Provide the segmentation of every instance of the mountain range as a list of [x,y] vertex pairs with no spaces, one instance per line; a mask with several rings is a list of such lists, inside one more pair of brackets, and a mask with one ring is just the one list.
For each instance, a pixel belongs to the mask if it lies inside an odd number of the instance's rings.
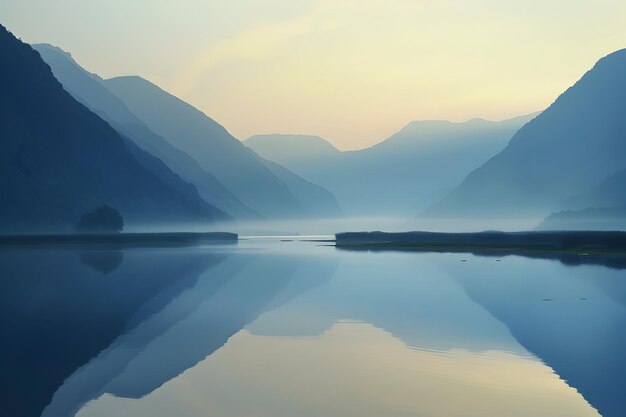
[[230,218],[224,212],[204,201],[194,187],[181,179],[159,160],[123,137],[108,124],[66,92],[37,52],[0,26],[0,123],[0,188],[2,195],[0,210],[0,232],[5,233],[67,231],[72,229],[82,214],[96,207],[106,204],[119,210],[128,225],[153,224],[209,223]]
[[113,94],[104,84],[102,78],[85,70],[74,61],[70,54],[54,46],[46,44],[37,44],[32,46],[50,66],[55,76],[62,84],[66,91],[105,120],[121,134],[130,139],[138,146],[162,160],[175,172],[188,182],[195,185],[203,198],[231,215],[239,217],[254,216],[254,212],[244,205],[211,174],[200,167],[196,161],[184,152],[173,146],[163,138],[152,131],[137,117],[127,108],[123,101]]
[[555,211],[573,209],[625,207],[626,195],[623,185],[626,165],[626,120],[623,110],[626,106],[626,50],[620,50],[603,58],[577,82],[560,96],[552,105],[518,131],[504,150],[476,169],[453,191],[441,201],[425,212],[426,216],[457,218],[490,218],[499,217],[546,216]]
[[389,138],[369,148],[355,151],[342,152],[320,137],[300,135],[258,135],[248,138],[244,143],[264,158],[269,159],[326,188],[334,194],[343,210],[348,214],[356,216],[391,216],[410,217],[437,201],[457,185],[475,168],[503,149],[516,131],[537,114],[533,114],[497,122],[475,119],[460,124],[447,121],[413,121]]
[[121,133],[145,150],[160,158],[175,172],[198,189],[205,200],[239,219],[325,217],[334,217],[342,215],[332,194],[318,186],[302,179],[288,170],[277,168],[245,147],[216,122],[195,108],[139,76],[118,77],[106,80],[85,70],[76,63],[69,54],[59,48],[44,43],[33,46],[51,67],[55,75],[72,95],[106,120]]
[[242,143],[206,114],[140,76],[124,76],[105,79],[82,68],[69,53],[49,44],[26,45],[0,26],[0,55],[4,63],[0,69],[0,188],[5,202],[0,206],[0,233],[70,231],[83,214],[105,204],[119,211],[129,228],[157,225],[169,227],[237,220],[313,219],[350,217],[481,220],[488,228],[501,219],[545,219],[538,228],[622,229],[626,216],[626,196],[623,185],[626,178],[626,117],[626,48],[606,56],[544,111],[497,122],[476,118],[461,123],[439,120],[413,121],[387,139],[369,148],[343,152],[319,136],[273,134],[252,136]]
[[442,226],[434,220],[458,220],[471,227],[490,228],[505,224],[539,224],[540,229],[623,229],[626,222],[626,123],[623,111],[626,106],[626,50],[619,50],[603,58],[577,82],[563,93],[543,112],[498,122],[473,119],[464,123],[441,121],[418,121],[410,123],[396,134],[372,147],[357,151],[341,152],[319,137],[275,134],[253,136],[244,142],[260,154],[327,188],[334,193],[343,209],[350,215],[412,217],[423,225],[432,224]]
[[[331,194],[315,184],[302,180],[303,193],[309,192],[323,195],[324,200],[320,201],[324,208],[333,205],[332,213],[317,209],[317,205],[308,205],[294,196],[287,185],[267,167],[266,161],[244,146],[221,126],[195,108],[140,77],[118,77],[105,81],[105,85],[125,103],[131,111],[143,120],[153,131],[162,136],[172,144],[196,159],[202,168],[213,173],[220,182],[243,202],[267,218],[291,218],[315,216],[340,216],[340,211]],[[296,175],[286,170],[281,173],[290,181],[297,181]]]

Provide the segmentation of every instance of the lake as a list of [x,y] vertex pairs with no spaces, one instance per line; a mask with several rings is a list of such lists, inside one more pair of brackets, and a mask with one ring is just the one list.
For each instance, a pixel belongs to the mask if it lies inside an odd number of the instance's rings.
[[619,262],[581,256],[573,259],[452,253],[342,251],[326,243],[287,237],[243,239],[236,245],[181,248],[128,248],[116,250],[90,247],[0,248],[0,323],[3,341],[0,345],[0,415],[62,417],[256,416],[279,417],[383,416],[490,417],[623,416],[626,405],[626,271]]

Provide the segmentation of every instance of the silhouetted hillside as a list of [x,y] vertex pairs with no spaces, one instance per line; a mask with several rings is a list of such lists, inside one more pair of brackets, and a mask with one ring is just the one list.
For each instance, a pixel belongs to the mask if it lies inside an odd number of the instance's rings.
[[550,215],[537,226],[537,230],[626,230],[626,208],[589,208],[581,210],[566,210],[554,213]]
[[372,147],[358,151],[340,152],[323,139],[313,136],[281,135],[264,135],[254,136],[245,141],[246,145],[262,156],[286,167],[306,179],[323,186],[332,192],[345,212],[352,215],[377,216],[396,215],[409,217],[437,201],[462,181],[469,172],[503,149],[516,131],[536,114],[498,122],[474,119],[464,123],[454,123],[446,121],[414,121],[386,140]]
[[263,135],[255,135],[245,140],[244,144],[253,150],[262,157],[280,163],[283,161],[290,165],[297,161],[301,161],[305,162],[313,158],[325,158],[340,154],[340,151],[331,144],[319,136],[306,135],[276,134],[265,134]]
[[308,211],[312,207],[311,215],[322,218],[335,218],[341,215],[341,211],[333,194],[326,189],[310,182],[297,175],[278,164],[268,160],[263,160],[264,165],[278,178],[287,186],[289,190]]
[[583,209],[591,207],[613,208],[621,208],[626,207],[626,168],[611,176],[602,182],[583,193],[566,201],[563,207],[570,209]]
[[[72,58],[70,54],[54,46],[45,44],[38,44],[32,46],[51,67],[55,76],[63,85],[64,89],[74,96],[78,100],[111,124],[119,133],[131,140],[142,149],[160,159],[174,172],[186,181],[194,185],[206,201],[235,217],[252,218],[259,217],[252,210],[244,205],[208,172],[202,169],[194,159],[153,132],[138,118],[132,114],[121,100],[106,88],[101,78],[94,74],[88,72],[77,64]],[[156,173],[161,174],[157,168]]]
[[596,186],[587,191],[568,200],[561,206],[561,210],[551,214],[539,224],[538,229],[567,230],[626,230],[626,187],[626,170],[621,170]]
[[[0,27],[0,131],[0,188],[2,195],[0,210],[0,232],[50,231],[70,230],[84,213],[96,207],[107,204],[117,208],[129,224],[150,223],[207,222],[226,217],[222,212],[204,202],[193,187],[172,175],[165,181],[157,176],[137,160],[138,149],[131,152],[117,132],[101,119],[69,95],[54,77],[50,69],[32,48],[18,40],[4,28]],[[157,163],[146,156],[142,162]]]
[[[319,205],[309,205],[310,199],[304,201],[299,199],[290,192],[289,187],[268,169],[261,158],[232,136],[220,125],[195,108],[140,77],[130,76],[105,80],[104,84],[116,95],[123,100],[127,107],[153,131],[194,158],[202,168],[210,172],[240,200],[246,205],[268,218],[293,218],[318,216],[333,201],[324,201]],[[301,193],[316,193],[318,188],[310,189],[300,189]],[[336,207],[336,215],[341,214]],[[287,171],[285,175],[293,175]]]
[[546,215],[555,210],[563,207],[564,202],[587,191],[626,166],[626,119],[622,111],[626,106],[626,50],[620,50],[602,59],[573,86],[566,91],[546,110],[522,128],[503,151],[470,174],[458,188],[427,212],[428,216],[459,217],[481,217],[498,216],[505,217]]

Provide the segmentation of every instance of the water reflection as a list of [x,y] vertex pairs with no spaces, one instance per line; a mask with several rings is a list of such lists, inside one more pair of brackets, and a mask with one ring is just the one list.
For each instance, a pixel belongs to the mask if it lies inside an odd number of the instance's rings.
[[229,258],[202,273],[194,284],[170,299],[169,304],[116,339],[111,345],[64,382],[42,415],[47,416],[72,416],[81,405],[106,393],[125,398],[140,398],[150,393],[185,370],[194,366],[223,345],[229,338],[255,319],[263,312],[276,307],[295,296],[315,282],[302,282],[292,283],[292,279],[302,267],[307,272],[323,272],[312,277],[316,280],[323,280],[332,274],[332,265],[306,263],[296,258],[253,254]]
[[[513,257],[500,266],[481,258],[476,258],[461,267],[457,264],[446,263],[445,267],[456,279],[472,299],[484,306],[491,314],[506,325],[517,340],[528,350],[539,357],[572,386],[576,388],[604,416],[622,416],[626,405],[624,376],[626,372],[626,333],[626,276],[622,273],[596,266],[585,266],[565,269],[549,261],[526,262],[523,258]],[[491,268],[491,273],[485,274],[487,268]]]
[[456,254],[339,251],[302,242],[281,243],[243,242],[235,248],[126,249],[122,251],[16,249],[0,251],[0,325],[5,342],[0,345],[2,399],[7,415],[60,417],[209,415],[230,416],[409,416],[598,416],[619,416],[625,402],[621,398],[625,340],[620,331],[626,323],[624,272],[597,266],[570,267],[552,260],[515,257],[495,258]]
[[124,256],[123,252],[116,250],[82,250],[79,255],[82,262],[86,265],[90,266],[95,270],[107,274],[117,269],[121,265]]
[[222,416],[415,416],[598,416],[578,394],[538,361],[497,351],[473,352],[462,350],[443,352],[407,349],[406,345],[382,330],[368,324],[337,323],[317,338],[280,338],[265,336],[255,336],[244,330],[233,337],[225,347],[178,379],[174,380],[164,389],[156,391],[142,401],[132,401],[107,395],[83,409],[79,416],[169,416],[174,415],[199,416],[208,414]]
[[17,416],[39,416],[65,378],[104,349],[133,322],[139,322],[165,305],[172,295],[193,284],[199,272],[222,260],[223,255],[198,254],[193,251],[166,253],[156,249],[151,251],[127,250],[117,269],[107,268],[109,274],[103,278],[102,272],[85,263],[80,250],[26,249],[2,249],[0,254],[0,330],[3,340],[0,346],[0,402],[4,415]]
[[453,250],[445,249],[441,250],[406,248],[367,248],[343,246],[336,249],[340,251],[357,252],[370,252],[374,253],[389,252],[422,253],[449,253],[453,254],[466,253],[478,256],[494,258],[501,258],[511,256],[519,256],[534,259],[546,259],[559,261],[561,264],[569,266],[592,265],[599,265],[618,270],[626,269],[626,256],[622,253],[585,253],[563,252],[538,251],[528,250],[508,250],[504,251],[494,250],[479,250],[469,251],[464,249],[460,250]]

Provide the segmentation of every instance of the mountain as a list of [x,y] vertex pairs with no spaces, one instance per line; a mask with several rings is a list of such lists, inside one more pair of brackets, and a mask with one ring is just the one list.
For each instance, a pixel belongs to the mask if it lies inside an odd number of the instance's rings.
[[566,210],[550,214],[538,225],[536,229],[541,230],[624,230],[626,227],[626,208],[595,208],[592,207],[580,210]]
[[196,187],[203,199],[222,210],[238,218],[255,218],[259,215],[242,203],[220,183],[212,174],[201,168],[197,162],[184,152],[173,146],[163,138],[152,131],[126,107],[122,100],[109,91],[104,84],[102,78],[85,70],[74,60],[70,54],[57,47],[46,44],[37,44],[32,47],[39,52],[45,62],[49,64],[55,76],[72,96],[104,119],[122,135],[128,138],[145,151],[162,160],[169,168],[183,179]]
[[626,182],[626,169],[617,172],[596,186],[581,194],[566,201],[562,206],[562,210],[551,214],[541,222],[537,228],[545,230],[626,230],[626,190],[624,186]]
[[21,42],[4,28],[0,26],[0,124],[0,187],[3,202],[0,206],[0,229],[1,233],[60,231],[71,230],[81,215],[94,208],[106,204],[120,211],[127,225],[137,225],[209,222],[228,218],[223,212],[203,201],[195,188],[169,171],[161,162],[125,141],[111,126],[74,99],[54,77],[49,67],[30,46]]
[[515,132],[536,114],[498,122],[475,119],[462,123],[455,123],[447,121],[414,121],[386,140],[369,148],[357,151],[341,152],[319,137],[291,135],[260,135],[249,138],[244,143],[262,156],[288,168],[303,177],[330,190],[337,198],[342,209],[348,214],[363,216],[413,216],[415,212],[434,203],[462,181],[469,172],[503,149]]
[[[341,212],[332,195],[326,192],[323,196],[323,201],[316,201],[311,198],[304,200],[298,198],[290,191],[289,187],[272,172],[260,157],[228,133],[223,127],[195,108],[146,80],[136,76],[118,77],[103,81],[104,85],[125,103],[128,109],[146,124],[150,129],[173,145],[194,158],[202,168],[209,172],[242,202],[267,218],[290,218],[317,217],[328,213],[327,207],[334,207],[332,211],[334,216],[339,216]],[[299,182],[303,188],[299,190],[299,194],[319,195],[319,186],[311,187],[309,182],[302,182],[291,172],[284,170],[283,174],[288,177],[292,183]]]
[[340,154],[340,151],[327,141],[318,136],[306,135],[276,134],[268,134],[264,135],[256,135],[249,138],[244,141],[245,145],[253,150],[263,158],[270,159],[277,162],[283,161],[291,165],[299,161],[305,162],[313,158],[323,158],[332,157]]
[[314,215],[321,218],[337,218],[341,213],[337,202],[333,194],[324,188],[304,179],[278,164],[268,160],[263,160],[263,164],[274,175],[286,185],[288,189],[298,200],[304,207],[315,207]]
[[626,184],[626,168],[612,175],[602,182],[583,193],[566,201],[564,207],[570,209],[583,209],[591,207],[612,208],[610,209],[621,208],[626,208],[626,189],[623,184]]
[[[537,216],[545,216],[556,209],[562,209],[564,203],[578,195],[585,193],[626,167],[626,119],[622,113],[626,105],[626,50],[620,50],[603,58],[575,84],[566,91],[546,110],[518,131],[505,149],[469,175],[460,186],[426,212],[427,217],[472,217],[479,218]],[[595,201],[590,200],[586,204],[595,205]]]

